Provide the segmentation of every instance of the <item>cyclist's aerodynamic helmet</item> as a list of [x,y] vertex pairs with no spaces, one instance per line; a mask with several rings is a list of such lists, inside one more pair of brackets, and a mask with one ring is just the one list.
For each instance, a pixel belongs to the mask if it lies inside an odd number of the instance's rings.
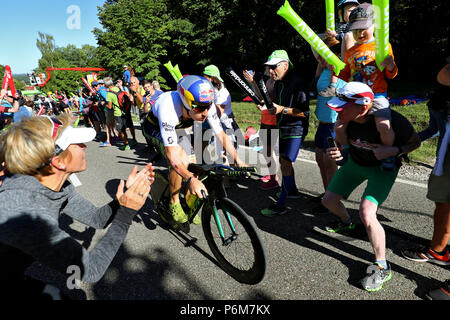
[[204,109],[210,106],[214,101],[215,97],[215,93],[214,88],[210,81],[203,77],[194,75],[190,75],[185,77],[178,82],[178,93],[186,109],[189,110]]

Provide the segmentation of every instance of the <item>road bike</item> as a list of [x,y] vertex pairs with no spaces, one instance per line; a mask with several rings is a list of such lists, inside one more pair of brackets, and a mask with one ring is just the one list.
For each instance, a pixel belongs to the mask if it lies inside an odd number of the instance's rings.
[[181,205],[188,216],[188,222],[181,224],[174,221],[169,210],[170,196],[168,171],[155,170],[155,180],[152,186],[150,196],[153,202],[155,211],[163,221],[176,231],[190,232],[190,227],[195,216],[201,212],[202,229],[208,244],[213,254],[224,271],[238,282],[251,285],[257,284],[263,280],[266,270],[266,256],[264,246],[255,226],[246,213],[241,207],[227,197],[224,182],[224,177],[246,178],[250,177],[252,172],[256,172],[256,168],[233,168],[222,165],[202,165],[190,164],[188,170],[196,175],[206,187],[209,194],[203,193],[203,200],[191,194],[188,194],[186,185],[182,187],[180,194]]

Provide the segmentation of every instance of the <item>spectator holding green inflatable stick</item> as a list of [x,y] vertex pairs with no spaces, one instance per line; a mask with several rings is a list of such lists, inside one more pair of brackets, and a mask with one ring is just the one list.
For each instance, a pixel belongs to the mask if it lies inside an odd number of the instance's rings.
[[[356,0],[340,0],[337,5],[337,9],[338,21],[336,24],[335,30],[331,30],[327,25],[326,37],[336,37],[337,40],[341,42],[340,58],[343,59],[347,50],[354,46],[355,40],[352,32],[348,30],[349,18],[351,13],[360,3]],[[335,96],[338,81],[338,77],[332,74],[330,80],[331,80],[329,86],[323,90],[319,91],[319,96],[327,98]],[[327,7],[327,16],[329,15]]]
[[282,7],[278,10],[277,14],[281,16],[294,27],[294,28],[311,46],[327,63],[335,67],[334,72],[339,76],[340,71],[344,69],[345,65],[328,47],[320,38],[295,12],[290,5],[287,0]]

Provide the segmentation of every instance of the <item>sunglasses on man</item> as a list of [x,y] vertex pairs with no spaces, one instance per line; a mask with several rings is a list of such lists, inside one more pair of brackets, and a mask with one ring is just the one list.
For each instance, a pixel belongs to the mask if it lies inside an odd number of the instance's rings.
[[211,107],[212,103],[208,104],[192,104],[191,110],[197,113],[199,113],[203,112]]
[[274,65],[269,65],[268,68],[272,70],[274,70],[282,63],[278,63]]

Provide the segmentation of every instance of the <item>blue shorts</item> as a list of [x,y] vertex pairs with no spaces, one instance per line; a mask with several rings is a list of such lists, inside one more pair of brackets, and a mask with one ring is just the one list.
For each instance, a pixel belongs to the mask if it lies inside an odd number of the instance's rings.
[[282,157],[286,159],[291,161],[293,163],[295,162],[298,156],[302,143],[303,138],[287,138],[285,139],[280,139],[279,142],[279,151],[280,157]]
[[315,147],[320,149],[324,149],[325,150],[329,148],[328,142],[328,138],[332,137],[334,140],[335,136],[335,123],[320,123],[317,129],[315,137]]
[[279,130],[280,137],[279,142],[279,149],[280,157],[291,161],[292,163],[296,161],[303,141],[304,135],[304,130],[302,126],[294,126],[290,127],[280,127]]

